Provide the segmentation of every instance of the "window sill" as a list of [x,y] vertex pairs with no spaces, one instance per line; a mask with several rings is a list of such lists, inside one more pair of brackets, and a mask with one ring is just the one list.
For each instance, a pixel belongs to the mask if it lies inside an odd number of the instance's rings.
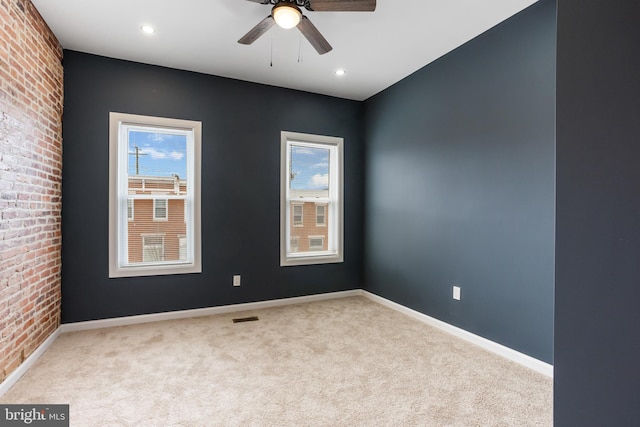
[[109,278],[131,277],[167,275],[185,274],[202,273],[202,268],[200,263],[172,263],[163,265],[162,264],[150,265],[141,265],[126,267],[121,267],[111,266],[109,274]]
[[318,264],[341,263],[344,261],[342,255],[336,254],[324,254],[314,255],[305,254],[301,255],[291,255],[286,257],[282,259],[280,265],[283,266],[311,265]]

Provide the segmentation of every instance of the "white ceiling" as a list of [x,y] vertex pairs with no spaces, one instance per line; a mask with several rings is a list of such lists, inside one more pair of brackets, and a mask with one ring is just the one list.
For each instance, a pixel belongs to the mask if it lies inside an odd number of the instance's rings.
[[[239,45],[237,40],[270,13],[270,6],[242,0],[32,0],[64,48],[87,53],[221,76],[356,100],[363,100],[377,93],[537,1],[531,0],[378,0],[376,12],[303,12],[317,27],[333,47],[333,51],[320,56],[296,29],[284,30],[276,26],[251,45]],[[142,24],[152,24],[158,31],[150,37],[139,30]],[[334,71],[339,68],[346,69],[346,75],[337,78]]]

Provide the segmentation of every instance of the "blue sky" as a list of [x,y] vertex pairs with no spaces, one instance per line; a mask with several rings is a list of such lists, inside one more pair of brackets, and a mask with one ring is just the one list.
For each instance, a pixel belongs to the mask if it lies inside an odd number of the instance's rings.
[[138,165],[139,167],[139,175],[158,176],[170,176],[177,173],[181,178],[186,178],[186,136],[161,133],[156,133],[130,130],[129,135],[129,150],[128,175],[136,175],[135,159],[136,146],[139,147]]
[[291,145],[291,171],[295,174],[295,178],[291,180],[291,189],[317,190],[328,189],[329,165],[329,149],[314,148]]

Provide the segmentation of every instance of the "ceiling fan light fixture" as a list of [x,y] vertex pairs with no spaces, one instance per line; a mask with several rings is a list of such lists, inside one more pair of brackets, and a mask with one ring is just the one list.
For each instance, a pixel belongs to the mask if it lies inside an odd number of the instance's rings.
[[289,4],[280,3],[273,7],[272,14],[273,18],[279,27],[286,29],[290,29],[296,27],[302,18],[302,14],[297,6]]

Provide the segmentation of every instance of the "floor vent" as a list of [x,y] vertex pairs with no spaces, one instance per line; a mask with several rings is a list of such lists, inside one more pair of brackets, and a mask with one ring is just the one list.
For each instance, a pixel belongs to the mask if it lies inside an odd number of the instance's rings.
[[254,321],[258,321],[259,319],[259,318],[255,316],[250,316],[252,317],[239,318],[235,318],[233,319],[233,323],[249,322]]

